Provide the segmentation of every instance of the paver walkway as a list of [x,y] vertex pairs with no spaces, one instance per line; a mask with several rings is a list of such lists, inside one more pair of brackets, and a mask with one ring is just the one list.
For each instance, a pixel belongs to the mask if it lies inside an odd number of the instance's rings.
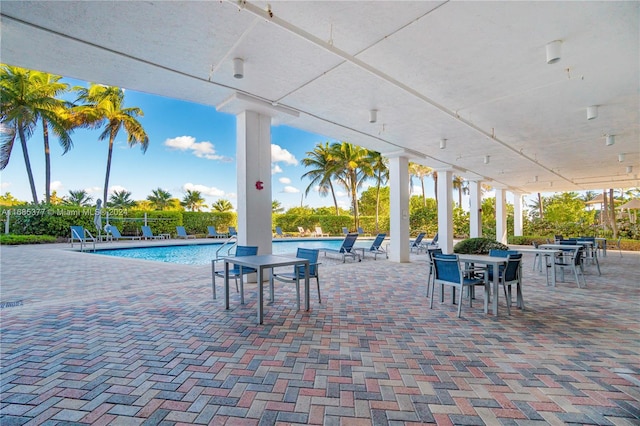
[[570,281],[547,288],[544,277],[532,271],[532,254],[524,254],[525,312],[514,307],[508,316],[501,296],[499,317],[483,314],[481,299],[470,308],[466,302],[459,320],[454,305],[436,303],[431,311],[425,294],[426,255],[412,255],[412,263],[398,264],[382,259],[343,264],[321,257],[322,305],[312,290],[312,311],[296,311],[295,288],[277,284],[275,304],[265,306],[264,326],[255,324],[255,284],[246,285],[246,305],[241,306],[234,291],[231,310],[224,310],[224,299],[211,300],[210,266],[187,266],[99,256],[68,251],[68,245],[0,247],[1,359],[0,424],[107,424],[118,425],[163,424],[267,425],[278,424],[377,425],[424,424],[461,425],[516,425],[555,424],[640,425],[640,253],[625,252],[622,259],[614,252],[601,260],[602,277],[587,266],[585,290]]

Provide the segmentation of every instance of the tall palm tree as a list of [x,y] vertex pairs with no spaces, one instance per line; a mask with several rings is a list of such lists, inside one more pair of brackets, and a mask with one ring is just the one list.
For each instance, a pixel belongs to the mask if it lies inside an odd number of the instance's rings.
[[368,152],[366,149],[353,145],[347,142],[335,143],[331,145],[330,164],[331,162],[331,175],[335,176],[336,180],[343,186],[350,195],[354,218],[354,225],[356,229],[359,225],[359,214],[357,192],[362,186],[363,182],[374,174],[372,166],[367,160]]
[[131,192],[124,190],[120,191],[114,191],[111,195],[109,199],[109,203],[111,207],[123,209],[130,208],[134,207],[137,203],[129,197],[131,197]]
[[373,177],[376,184],[376,212],[375,216],[376,232],[379,232],[379,218],[380,196],[380,188],[388,182],[389,178],[389,171],[387,161],[379,152],[373,151],[368,151],[367,160],[371,165],[374,175]]
[[453,180],[453,188],[457,190],[458,192],[458,196],[459,200],[458,204],[461,209],[462,207],[462,195],[468,193],[469,191],[468,187],[465,185],[466,181],[464,178],[456,175],[454,175]]
[[93,199],[85,190],[79,190],[75,191],[70,189],[69,196],[63,198],[63,203],[67,205],[84,206],[90,206]]
[[46,187],[46,201],[49,202],[50,195],[50,165],[48,131],[49,127],[58,136],[66,154],[72,143],[69,133],[69,122],[65,113],[65,103],[55,97],[68,89],[67,85],[59,82],[60,77],[37,71],[33,71],[13,66],[3,65],[0,69],[0,103],[2,107],[0,113],[0,120],[4,128],[2,142],[0,146],[0,170],[5,169],[9,162],[16,136],[20,141],[33,200],[37,205],[38,199],[26,141],[32,136],[39,121],[42,120],[44,136]]
[[158,189],[153,190],[151,195],[147,196],[147,199],[155,210],[163,210],[171,206],[171,199],[172,195],[167,191],[160,188],[156,188]]
[[284,212],[284,208],[281,203],[277,200],[272,200],[272,213],[282,213]]
[[200,212],[202,209],[208,206],[203,202],[205,201],[200,191],[194,190],[187,190],[185,195],[182,200],[180,204],[188,210],[192,211],[196,211]]
[[231,211],[233,210],[233,206],[230,201],[229,201],[225,199],[219,199],[211,205],[211,207],[214,211],[221,212],[226,212]]
[[[411,179],[412,178],[414,177],[420,180],[421,185],[423,201],[423,206],[427,207],[426,206],[426,195],[424,183],[424,179],[428,176],[434,174],[432,173],[436,173],[429,167],[415,163],[409,163],[409,171]],[[413,188],[413,179],[410,180],[411,185]]]
[[308,177],[311,181],[305,191],[304,195],[307,196],[311,189],[318,185],[319,195],[324,197],[331,193],[335,208],[335,214],[339,215],[339,209],[332,182],[331,148],[328,142],[316,145],[313,151],[307,152],[308,157],[302,159],[302,164],[306,167],[311,167],[311,170],[302,175],[302,178]]
[[123,127],[127,135],[127,141],[130,147],[139,144],[143,152],[147,150],[149,142],[148,136],[137,118],[144,115],[142,110],[137,107],[124,107],[124,90],[117,87],[100,85],[91,83],[89,88],[80,88],[78,100],[86,104],[78,112],[85,122],[93,122],[95,128],[105,124],[104,131],[99,135],[99,140],[109,139],[108,153],[103,194],[103,200],[107,200],[108,189],[114,142],[119,132]]

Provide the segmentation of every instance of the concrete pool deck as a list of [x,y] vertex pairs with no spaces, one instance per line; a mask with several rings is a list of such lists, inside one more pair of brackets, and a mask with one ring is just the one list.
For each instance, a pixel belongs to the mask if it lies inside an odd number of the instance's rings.
[[[411,263],[396,264],[379,257],[356,263],[321,257],[321,305],[312,286],[310,312],[296,310],[294,287],[277,286],[275,304],[265,306],[264,326],[255,325],[255,285],[245,286],[247,305],[241,306],[234,290],[231,295],[231,310],[225,310],[223,297],[211,300],[211,267],[173,264],[90,255],[69,250],[69,245],[0,246],[1,381],[0,421],[1,425],[28,424],[321,424],[368,425],[405,424],[558,424],[640,425],[640,252],[612,252],[600,260],[602,276],[586,266],[586,289],[579,289],[570,278],[553,289],[546,286],[545,276],[532,271],[533,254],[524,253],[524,312],[512,306],[512,316],[506,314],[504,297],[500,297],[500,316],[484,315],[480,299],[470,308],[467,301],[458,320],[455,305],[435,303],[430,310],[426,296],[427,256],[413,253]],[[144,246],[163,243],[143,240]]]

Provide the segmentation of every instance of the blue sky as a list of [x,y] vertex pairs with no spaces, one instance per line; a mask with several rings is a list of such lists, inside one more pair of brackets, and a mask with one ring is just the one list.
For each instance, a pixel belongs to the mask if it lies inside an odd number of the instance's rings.
[[[144,155],[139,146],[129,147],[126,141],[126,133],[122,129],[114,146],[109,184],[110,194],[115,190],[128,190],[134,200],[144,200],[156,187],[168,191],[176,198],[182,199],[187,190],[199,190],[209,205],[219,199],[227,199],[236,207],[235,116],[216,112],[214,107],[197,104],[126,90],[125,107],[139,106],[145,114],[139,118],[149,137],[149,147]],[[333,205],[330,197],[320,197],[314,189],[302,199],[310,180],[300,178],[307,171],[300,161],[318,144],[336,140],[285,126],[272,126],[272,197],[287,208],[302,204],[314,207]],[[72,135],[74,147],[64,156],[55,136],[50,140],[52,169],[51,174],[52,189],[60,196],[67,196],[70,190],[86,190],[95,200],[101,198],[105,175],[108,141],[98,141],[100,130],[76,130]],[[0,194],[10,193],[19,200],[32,201],[20,143],[16,143],[8,166],[0,174]],[[38,128],[28,143],[30,158],[39,199],[44,199],[44,161],[42,129]],[[338,188],[337,196],[340,207],[349,208],[349,199],[345,191]],[[88,86],[85,82],[65,78],[70,85]],[[433,182],[426,183],[428,196],[433,197]]]

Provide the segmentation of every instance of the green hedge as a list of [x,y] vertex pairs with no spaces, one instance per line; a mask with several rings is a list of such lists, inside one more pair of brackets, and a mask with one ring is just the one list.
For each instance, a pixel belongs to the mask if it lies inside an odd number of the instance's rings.
[[488,238],[484,238],[471,238],[460,241],[454,247],[454,253],[465,254],[488,254],[491,249],[508,250],[509,247],[495,240]]

